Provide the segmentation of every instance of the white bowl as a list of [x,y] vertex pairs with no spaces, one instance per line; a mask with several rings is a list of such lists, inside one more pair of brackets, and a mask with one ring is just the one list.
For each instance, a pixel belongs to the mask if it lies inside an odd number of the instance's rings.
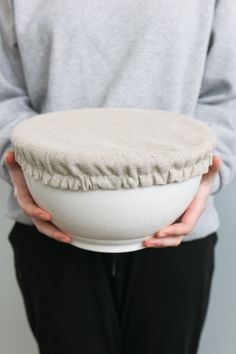
[[126,252],[138,250],[144,248],[143,241],[149,238],[157,231],[173,223],[186,209],[194,197],[198,189],[202,175],[196,176],[183,182],[179,182],[142,188],[111,190],[106,190],[76,191],[57,189],[43,184],[39,181],[34,179],[28,174],[24,173],[27,185],[33,198],[38,205],[52,215],[52,221],[57,227],[73,236],[72,245],[88,250],[100,252]]

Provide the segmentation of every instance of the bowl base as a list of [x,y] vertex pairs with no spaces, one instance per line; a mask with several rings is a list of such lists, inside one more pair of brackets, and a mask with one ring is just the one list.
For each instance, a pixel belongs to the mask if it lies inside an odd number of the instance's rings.
[[126,243],[124,242],[128,240],[124,240],[123,244],[119,244],[117,241],[117,244],[107,244],[109,243],[103,244],[86,242],[83,238],[79,238],[78,236],[74,237],[76,236],[70,235],[74,238],[70,244],[76,247],[91,251],[109,253],[122,253],[140,250],[146,248],[143,244],[143,241],[148,238],[147,237],[145,238],[137,239],[137,241],[131,240],[130,243],[124,244]]

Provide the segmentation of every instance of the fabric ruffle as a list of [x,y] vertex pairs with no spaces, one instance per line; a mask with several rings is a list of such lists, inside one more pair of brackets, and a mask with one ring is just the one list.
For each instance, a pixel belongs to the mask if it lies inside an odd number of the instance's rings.
[[11,136],[11,140],[16,159],[24,172],[44,184],[55,188],[86,191],[101,189],[106,190],[125,189],[181,182],[196,176],[206,173],[212,163],[213,151],[216,146],[216,137],[211,128],[199,120],[173,112],[144,109],[105,107],[107,108],[89,108],[41,114],[25,120],[14,127]]
[[[24,154],[24,151],[17,150],[15,150],[15,156],[16,160],[20,165],[23,171],[29,175],[34,179],[39,180],[43,184],[56,188],[74,190],[74,191],[81,190],[85,191],[101,189],[105,190],[124,189],[143,187],[147,187],[155,185],[163,185],[175,182],[181,182],[191,178],[208,172],[209,167],[212,163],[213,153],[209,152],[193,164],[191,165],[186,164],[178,168],[173,167],[166,173],[160,172],[160,168],[157,166],[152,168],[149,174],[139,174],[138,169],[134,169],[133,173],[120,175],[121,176],[113,175],[103,175],[101,170],[101,175],[97,176],[86,175],[86,174],[80,172],[79,167],[75,176],[71,175],[64,175],[57,173],[50,173],[46,170],[32,165],[26,160],[30,158],[30,153]],[[33,155],[30,160],[34,160]],[[53,169],[49,167],[48,170]]]

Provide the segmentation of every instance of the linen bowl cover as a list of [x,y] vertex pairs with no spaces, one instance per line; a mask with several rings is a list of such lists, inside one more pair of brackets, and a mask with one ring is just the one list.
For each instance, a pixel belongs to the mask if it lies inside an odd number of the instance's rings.
[[194,118],[173,112],[150,109],[111,107],[103,107],[101,108],[86,108],[40,114],[29,119],[23,121],[13,128],[11,135],[11,140],[15,153],[16,161],[20,164],[22,169],[34,179],[39,180],[42,184],[61,189],[90,191],[100,189],[126,189],[168,184],[174,182],[182,182],[192,177],[206,173],[212,163],[213,151],[216,145],[216,138],[213,132],[207,124]]

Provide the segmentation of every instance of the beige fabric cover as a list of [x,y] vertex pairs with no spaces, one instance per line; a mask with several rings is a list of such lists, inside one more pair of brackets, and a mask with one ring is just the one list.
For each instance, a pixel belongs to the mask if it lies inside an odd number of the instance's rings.
[[42,183],[57,188],[75,190],[117,189],[126,188],[145,187],[183,181],[190,178],[207,172],[212,162],[213,150],[216,145],[216,138],[211,129],[204,123],[194,118],[171,112],[147,109],[110,107],[102,108],[86,108],[75,110],[63,111],[37,115],[20,123],[12,130],[11,139],[17,162],[21,165],[21,168],[35,179],[39,179]]

